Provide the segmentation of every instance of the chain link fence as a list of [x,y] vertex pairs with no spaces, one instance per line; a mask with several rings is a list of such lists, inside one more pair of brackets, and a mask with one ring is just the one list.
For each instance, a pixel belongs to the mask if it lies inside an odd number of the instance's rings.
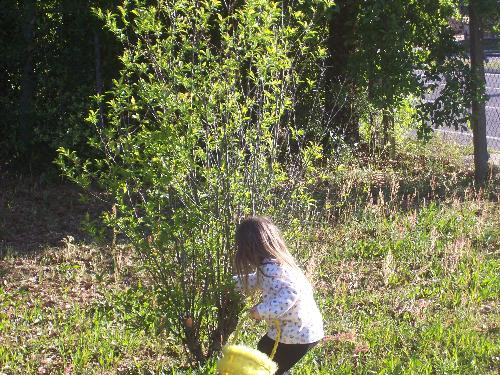
[[[485,75],[487,100],[485,104],[486,118],[486,125],[487,145],[489,152],[500,153],[500,49],[487,49],[485,52]],[[457,142],[466,145],[472,145],[472,130],[468,129],[464,131],[457,130],[445,127],[436,129],[443,139]],[[426,98],[432,102],[437,97],[437,93]]]
[[486,53],[485,72],[486,86],[486,92],[488,96],[488,99],[486,103],[486,122],[488,147],[497,152],[500,152],[500,50],[487,50]]

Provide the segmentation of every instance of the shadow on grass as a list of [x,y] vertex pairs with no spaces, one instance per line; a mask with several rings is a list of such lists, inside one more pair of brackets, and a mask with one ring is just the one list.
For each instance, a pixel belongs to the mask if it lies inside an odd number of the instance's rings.
[[44,181],[40,178],[32,177],[15,177],[4,174],[0,179],[0,259],[7,255],[34,255],[47,246],[59,246],[63,244],[62,240],[71,236],[77,242],[89,240],[91,236],[84,230],[85,224],[96,220],[104,209],[106,205],[93,202],[88,199],[79,187],[61,181],[53,182]]

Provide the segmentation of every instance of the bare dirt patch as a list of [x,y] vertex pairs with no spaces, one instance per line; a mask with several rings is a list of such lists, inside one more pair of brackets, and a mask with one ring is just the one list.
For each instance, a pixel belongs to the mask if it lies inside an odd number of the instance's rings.
[[86,218],[95,219],[107,206],[103,203],[91,202],[81,189],[67,183],[45,183],[36,178],[15,178],[3,175],[0,179],[0,257],[6,252],[26,254],[38,251],[46,246],[59,246],[62,239],[72,235],[79,242],[89,237],[82,229],[82,223]]

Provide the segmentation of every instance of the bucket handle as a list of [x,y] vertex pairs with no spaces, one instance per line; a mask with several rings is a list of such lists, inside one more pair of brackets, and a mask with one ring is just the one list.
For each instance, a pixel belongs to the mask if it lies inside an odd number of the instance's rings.
[[[281,327],[279,322],[280,321],[276,319],[272,321],[275,326],[277,331],[277,333],[273,348],[270,355],[269,356],[269,357],[272,361],[276,353],[281,335]],[[231,341],[236,343],[240,333],[245,319],[241,318],[243,319],[240,319],[233,333],[233,337],[232,337]]]
[[272,361],[276,353],[281,335],[281,329],[280,324],[278,320],[273,320],[273,322],[275,325],[277,332],[277,333],[272,351],[270,355],[270,358]]

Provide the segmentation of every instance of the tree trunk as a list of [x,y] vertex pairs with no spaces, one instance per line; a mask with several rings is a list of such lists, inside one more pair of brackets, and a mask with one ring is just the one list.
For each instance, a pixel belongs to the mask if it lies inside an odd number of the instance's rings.
[[33,53],[34,45],[33,41],[34,37],[35,11],[35,0],[25,0],[22,5],[22,30],[24,46],[23,50],[24,60],[22,69],[21,86],[21,90],[19,104],[19,123],[18,140],[21,152],[26,155],[33,141],[34,112],[33,107],[34,92],[35,88],[34,81],[34,72]]
[[486,182],[488,171],[488,160],[489,156],[487,150],[485,105],[484,94],[485,81],[484,66],[484,52],[482,44],[482,40],[483,34],[481,22],[477,12],[477,0],[470,0],[469,4],[470,48],[471,69],[473,77],[472,84],[473,97],[472,102],[472,107],[471,122],[473,134],[475,177],[476,183],[480,185]]
[[387,109],[383,111],[382,126],[383,124],[383,146],[386,150],[389,146],[389,154],[391,158],[395,158],[395,145],[394,122],[394,115],[391,110]]

